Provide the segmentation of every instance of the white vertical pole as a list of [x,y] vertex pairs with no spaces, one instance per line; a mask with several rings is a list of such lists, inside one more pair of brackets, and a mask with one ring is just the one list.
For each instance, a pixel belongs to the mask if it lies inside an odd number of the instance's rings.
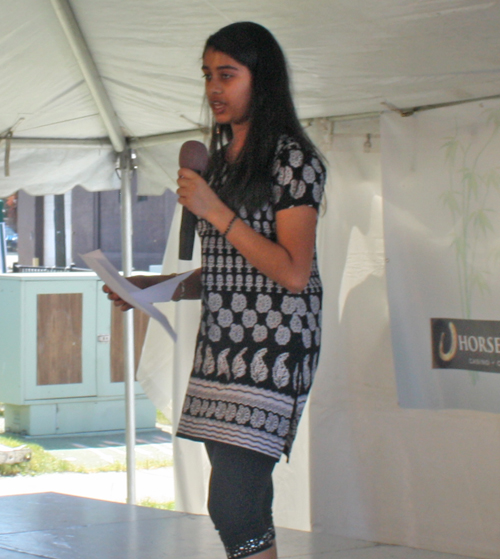
[[[122,238],[122,266],[125,277],[132,273],[132,222],[130,150],[113,107],[87,44],[76,19],[69,0],[50,0],[68,41],[76,60],[79,65],[86,83],[94,100],[115,151],[120,154],[121,180],[121,216]],[[133,312],[126,312],[124,316],[124,357],[126,420],[127,472],[127,503],[135,504],[135,407],[134,350]]]
[[[126,420],[126,451],[127,473],[127,504],[136,504],[135,464],[136,425],[135,418],[135,389],[134,330],[133,311],[123,312],[124,328],[124,365]],[[132,240],[133,236],[131,178],[131,166],[130,149],[126,149],[121,154],[120,164],[121,172],[121,223],[122,245],[122,267],[125,277],[132,274]]]
[[126,147],[126,140],[113,107],[98,71],[90,51],[76,19],[69,0],[51,0],[52,5],[68,41],[74,56],[81,70],[86,83],[93,98],[113,146],[117,153],[121,153]]
[[[7,257],[6,238],[5,225],[3,221],[3,216],[0,216],[0,273],[7,273]],[[3,204],[0,203],[0,211],[3,211]]]

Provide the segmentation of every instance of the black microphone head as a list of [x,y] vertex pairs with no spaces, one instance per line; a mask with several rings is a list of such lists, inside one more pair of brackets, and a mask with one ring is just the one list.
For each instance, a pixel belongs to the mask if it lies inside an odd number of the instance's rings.
[[185,142],[181,147],[179,155],[179,166],[193,170],[201,174],[207,169],[208,163],[208,152],[206,147],[203,143],[193,140]]

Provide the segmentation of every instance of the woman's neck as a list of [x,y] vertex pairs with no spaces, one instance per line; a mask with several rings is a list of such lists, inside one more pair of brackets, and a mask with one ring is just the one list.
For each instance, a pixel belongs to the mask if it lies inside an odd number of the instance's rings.
[[234,162],[237,158],[244,146],[246,140],[249,127],[248,121],[241,124],[236,125],[232,125],[232,132],[233,136],[228,146],[227,151],[227,158],[230,162]]

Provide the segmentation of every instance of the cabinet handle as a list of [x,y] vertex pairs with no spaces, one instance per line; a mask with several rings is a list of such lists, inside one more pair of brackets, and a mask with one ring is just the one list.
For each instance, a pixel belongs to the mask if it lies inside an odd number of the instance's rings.
[[109,343],[111,338],[110,334],[103,334],[97,336],[97,341],[101,343]]

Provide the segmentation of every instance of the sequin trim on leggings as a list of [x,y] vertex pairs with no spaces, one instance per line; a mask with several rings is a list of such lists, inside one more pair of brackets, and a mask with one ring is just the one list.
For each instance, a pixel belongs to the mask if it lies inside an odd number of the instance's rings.
[[243,543],[235,546],[229,547],[225,546],[228,559],[238,559],[247,557],[270,548],[273,544],[275,537],[275,530],[272,525],[265,533],[263,536],[250,539]]

